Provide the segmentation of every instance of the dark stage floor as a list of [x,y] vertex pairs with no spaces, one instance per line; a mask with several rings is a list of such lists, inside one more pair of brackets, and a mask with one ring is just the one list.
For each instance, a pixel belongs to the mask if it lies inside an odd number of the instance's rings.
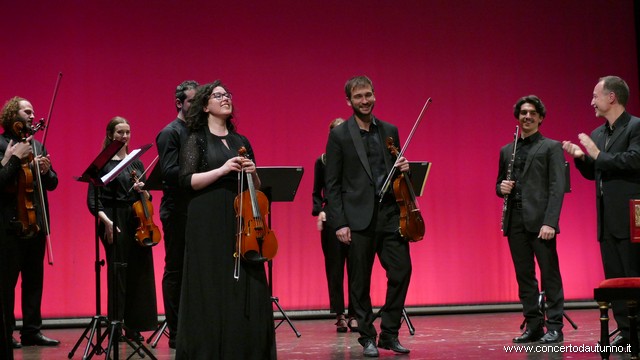
[[[574,351],[537,353],[533,352],[515,353],[507,353],[503,347],[512,345],[511,339],[520,333],[519,326],[522,319],[520,314],[512,312],[448,315],[411,315],[410,318],[415,328],[415,335],[410,335],[407,326],[403,324],[400,336],[401,343],[412,350],[409,355],[397,355],[387,350],[380,350],[380,358],[409,359],[523,359],[531,360],[546,359],[599,359],[599,354]],[[357,341],[357,333],[336,333],[332,319],[292,321],[302,336],[298,338],[286,321],[277,330],[278,359],[326,359],[337,360],[362,358],[362,349]],[[565,321],[565,341],[561,345],[578,347],[582,345],[594,346],[599,337],[599,313],[597,309],[567,310],[567,313],[579,327],[575,330]],[[56,348],[28,347],[14,351],[15,360],[66,359],[84,329],[73,328],[71,329],[44,329],[44,334],[62,341],[62,345]],[[174,351],[168,348],[167,339],[163,337],[155,349],[149,348],[158,359],[173,359]],[[120,344],[120,358],[125,359],[130,353],[128,346]],[[87,343],[83,343],[72,358],[81,360]],[[627,359],[628,355],[612,354],[611,359]],[[105,359],[103,355],[92,357],[96,359]],[[151,336],[150,332],[142,334],[146,337]],[[610,325],[615,328],[615,322]],[[138,359],[139,355],[131,358]]]

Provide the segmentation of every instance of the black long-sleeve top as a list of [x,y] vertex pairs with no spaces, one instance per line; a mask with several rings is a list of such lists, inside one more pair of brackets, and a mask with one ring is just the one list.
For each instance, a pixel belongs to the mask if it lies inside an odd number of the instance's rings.
[[159,159],[158,165],[161,169],[163,189],[163,195],[160,208],[160,215],[161,219],[168,218],[173,212],[186,214],[186,205],[188,202],[188,193],[179,186],[180,161],[180,149],[185,142],[188,135],[188,128],[183,120],[176,118],[158,133],[156,140],[156,144],[158,149]]

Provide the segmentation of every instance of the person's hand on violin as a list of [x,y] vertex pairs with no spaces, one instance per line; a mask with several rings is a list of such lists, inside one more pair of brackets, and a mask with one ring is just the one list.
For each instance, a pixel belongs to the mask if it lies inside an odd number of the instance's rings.
[[49,155],[45,156],[39,155],[34,159],[34,162],[36,162],[41,174],[45,174],[50,171],[51,165],[50,157]]
[[[24,159],[28,157],[32,154],[32,147],[30,142],[18,142],[14,144],[12,139],[10,140],[7,149],[1,162],[3,166],[7,164],[9,160],[13,155],[17,156],[20,160]],[[31,136],[26,140],[30,140],[32,138]]]
[[226,161],[222,168],[224,174],[228,174],[232,172],[239,172],[242,170],[243,160],[247,160],[245,158],[240,156],[236,156]]
[[503,180],[500,185],[500,190],[502,194],[502,195],[506,195],[510,194],[515,186],[515,181],[513,181]]
[[409,161],[403,156],[399,158],[398,158],[394,166],[399,170],[402,172],[408,172],[410,167],[409,165]]
[[141,181],[138,181],[134,183],[133,188],[136,191],[140,193],[144,193],[146,199],[149,199],[150,197],[149,193],[145,190],[143,189],[145,185],[145,183]]

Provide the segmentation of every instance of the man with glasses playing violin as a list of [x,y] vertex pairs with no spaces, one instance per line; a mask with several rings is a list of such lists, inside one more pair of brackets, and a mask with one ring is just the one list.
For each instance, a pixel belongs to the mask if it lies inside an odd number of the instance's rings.
[[[502,147],[500,154],[499,170],[496,185],[496,194],[501,197],[507,196],[506,210],[503,221],[503,234],[507,236],[513,262],[526,324],[526,329],[523,334],[513,339],[514,343],[539,342],[545,344],[563,341],[564,294],[556,245],[556,236],[559,232],[559,218],[564,196],[565,182],[565,162],[560,142],[546,138],[538,131],[546,114],[546,109],[538,97],[533,94],[519,99],[514,107],[514,117],[518,120],[521,131],[517,140]],[[539,307],[540,289],[545,292],[547,308],[547,320],[545,325],[545,316]],[[534,257],[539,266],[543,288],[539,289],[536,277]],[[542,330],[546,324],[547,333]]]
[[[10,166],[11,175],[8,179],[8,185],[0,188],[0,215],[5,228],[4,234],[7,253],[9,274],[6,298],[8,302],[6,312],[10,317],[9,321],[15,328],[15,318],[13,314],[15,295],[15,288],[20,274],[22,281],[22,305],[23,325],[21,331],[21,344],[12,338],[12,347],[17,348],[24,346],[57,346],[60,342],[43,335],[40,330],[42,324],[41,309],[43,286],[44,261],[46,240],[44,216],[48,216],[47,191],[55,190],[58,184],[57,173],[52,169],[50,160],[46,150],[40,142],[31,139],[35,152],[39,155],[29,165],[28,158],[22,160],[21,166]],[[4,155],[8,148],[28,138],[34,117],[34,111],[30,102],[24,98],[13,97],[5,104],[0,113],[4,133],[0,137],[0,156],[3,166],[10,164],[13,158],[7,159]],[[36,168],[36,161],[39,169],[45,207],[44,212],[39,204]],[[26,213],[33,212],[27,219],[21,215],[21,206]],[[18,181],[22,175],[26,179],[34,179],[33,183]],[[28,210],[30,202],[36,208]],[[32,194],[24,190],[33,190]]]
[[[367,357],[379,357],[378,347],[405,354],[411,352],[397,340],[412,269],[408,242],[399,235],[399,208],[390,190],[380,199],[379,195],[386,177],[393,166],[404,172],[409,171],[409,162],[403,157],[395,160],[384,145],[387,138],[391,136],[397,148],[399,142],[398,127],[374,117],[372,113],[376,101],[371,80],[363,75],[349,79],[345,86],[347,104],[352,108],[353,114],[345,123],[331,130],[326,149],[326,181],[328,204],[327,223],[335,229],[338,239],[349,246],[348,270],[351,275],[349,288],[359,326],[359,342],[364,348],[363,355]],[[372,269],[376,253],[386,273],[387,281],[386,301],[381,312],[381,333],[376,347],[377,332],[373,324],[375,317],[372,310],[370,291]]]

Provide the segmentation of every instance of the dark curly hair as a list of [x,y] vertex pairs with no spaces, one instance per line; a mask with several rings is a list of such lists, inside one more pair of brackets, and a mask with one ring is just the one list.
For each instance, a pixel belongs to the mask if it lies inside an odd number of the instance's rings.
[[518,119],[520,114],[521,106],[526,103],[532,104],[536,109],[538,113],[542,118],[546,117],[546,109],[544,105],[540,99],[535,95],[530,95],[522,97],[518,100],[514,106],[513,114],[516,119]]
[[[192,131],[200,130],[208,125],[208,113],[203,110],[207,105],[213,91],[217,87],[222,87],[228,92],[230,91],[222,84],[220,80],[215,80],[214,82],[203,85],[198,88],[194,97],[191,102],[191,106],[186,117],[186,126]],[[226,119],[226,126],[228,131],[235,131],[235,126],[232,120],[234,116],[233,113]],[[232,110],[235,111],[235,105]]]
[[12,129],[13,124],[18,117],[18,113],[20,109],[19,101],[27,101],[26,99],[18,96],[15,96],[7,101],[0,112],[0,117],[2,126],[6,132]]

